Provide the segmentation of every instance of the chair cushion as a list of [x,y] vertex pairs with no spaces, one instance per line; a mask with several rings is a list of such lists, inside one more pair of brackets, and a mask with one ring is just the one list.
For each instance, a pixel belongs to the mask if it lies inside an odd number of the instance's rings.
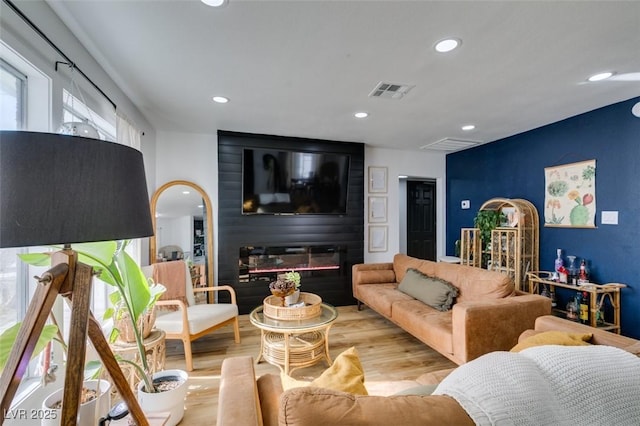
[[[190,334],[196,334],[213,326],[221,323],[238,315],[238,309],[237,305],[231,304],[202,304],[187,307],[187,312]],[[156,327],[163,330],[168,333],[182,333],[182,310],[172,312],[164,313],[159,312],[156,321]]]

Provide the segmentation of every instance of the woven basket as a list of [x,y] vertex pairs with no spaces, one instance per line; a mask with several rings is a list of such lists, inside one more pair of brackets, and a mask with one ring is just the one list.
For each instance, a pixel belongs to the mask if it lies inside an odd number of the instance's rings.
[[[119,331],[118,340],[130,343],[136,341],[134,332],[132,328],[133,326],[128,313],[122,313],[120,319],[116,320],[115,326]],[[156,315],[154,307],[150,312],[148,311],[139,317],[138,322],[138,327],[141,327],[143,331],[142,334],[143,339],[146,339],[150,334],[155,324]]]
[[321,306],[322,300],[320,296],[310,293],[301,292],[300,295],[299,301],[305,301],[305,307],[282,307],[282,298],[271,295],[265,298],[264,301],[263,312],[265,316],[280,320],[298,320],[316,317],[320,315],[321,311]]

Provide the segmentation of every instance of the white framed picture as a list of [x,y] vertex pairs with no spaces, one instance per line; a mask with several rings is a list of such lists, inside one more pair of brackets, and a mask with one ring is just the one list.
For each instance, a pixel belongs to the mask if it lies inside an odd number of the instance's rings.
[[370,225],[369,228],[369,252],[387,252],[387,240],[388,226],[384,225]]
[[371,223],[382,223],[387,222],[387,197],[374,196],[376,197],[369,197],[368,200],[369,201],[368,206],[368,221]]
[[387,193],[387,167],[370,166],[368,169],[369,179],[369,193]]

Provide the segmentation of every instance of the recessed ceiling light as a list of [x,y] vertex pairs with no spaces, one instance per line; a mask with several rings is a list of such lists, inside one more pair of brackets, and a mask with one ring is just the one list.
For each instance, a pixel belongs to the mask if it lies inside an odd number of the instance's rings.
[[615,74],[612,72],[603,72],[590,76],[587,81],[594,82],[604,80],[609,78],[613,76]]
[[213,99],[213,101],[217,103],[221,103],[223,104],[229,102],[229,99],[225,97],[221,96],[214,96]]
[[353,115],[357,118],[364,118],[368,117],[369,114],[366,112],[357,112]]
[[219,7],[225,5],[227,2],[227,0],[201,0],[203,3],[209,6],[215,7]]
[[444,39],[436,43],[435,48],[436,51],[442,53],[446,53],[451,51],[455,49],[461,45],[461,40],[453,38],[447,38],[449,39]]
[[467,124],[469,125],[464,125],[460,128],[464,131],[471,131],[475,129],[475,125],[471,124]]
[[182,194],[186,195],[190,194],[190,191],[185,191],[187,190],[183,191],[182,190]]

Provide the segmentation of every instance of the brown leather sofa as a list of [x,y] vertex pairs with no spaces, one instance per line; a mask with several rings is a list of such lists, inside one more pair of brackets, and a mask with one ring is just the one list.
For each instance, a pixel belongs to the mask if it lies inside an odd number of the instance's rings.
[[[283,392],[280,376],[267,373],[256,380],[253,359],[246,356],[226,358],[222,363],[217,420],[217,426],[279,426],[374,425],[384,425],[401,424],[405,426],[453,425],[462,426],[475,424],[461,406],[451,397],[440,395],[406,395],[386,396],[374,395],[369,384],[364,382],[371,394],[367,396],[358,396],[316,387],[296,388]],[[640,341],[551,316],[542,316],[535,321],[535,329],[526,331],[522,334],[521,339],[536,333],[553,330],[575,333],[593,333],[591,343],[615,346],[640,355]],[[425,374],[416,379],[416,384],[437,384],[453,370],[444,370]],[[389,382],[392,388],[395,382]]]
[[[417,259],[403,254],[395,254],[393,263],[358,264],[353,266],[352,280],[354,297],[414,336],[459,365],[493,351],[508,350],[516,344],[519,336],[523,331],[532,328],[537,317],[551,313],[551,303],[549,298],[516,291],[513,280],[504,274],[469,266]],[[396,289],[409,268],[414,268],[427,275],[445,280],[457,288],[459,293],[451,310],[441,312]]]

